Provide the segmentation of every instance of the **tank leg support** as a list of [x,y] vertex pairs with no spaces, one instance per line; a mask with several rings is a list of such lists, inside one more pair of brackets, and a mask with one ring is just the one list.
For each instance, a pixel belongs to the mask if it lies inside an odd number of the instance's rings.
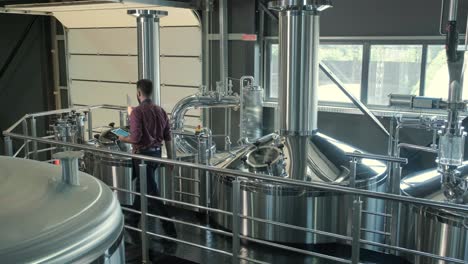
[[236,179],[232,184],[232,197],[233,195],[232,204],[232,214],[233,212],[232,219],[233,224],[232,227],[233,238],[232,241],[232,247],[233,259],[232,263],[234,264],[238,264],[240,261],[239,257],[240,243],[240,236],[239,238],[240,232],[239,233],[240,227],[239,215],[240,193],[240,182],[237,177]]
[[147,219],[148,203],[146,193],[147,195],[147,165],[142,162],[142,164],[139,164],[140,189],[141,197],[140,196],[141,205],[141,239],[142,259],[142,263],[149,263],[148,241],[147,238]]
[[351,256],[353,264],[357,264],[359,263],[360,255],[360,242],[361,224],[362,204],[362,200],[361,202],[360,197],[356,197],[353,203],[353,211],[352,232],[352,256]]

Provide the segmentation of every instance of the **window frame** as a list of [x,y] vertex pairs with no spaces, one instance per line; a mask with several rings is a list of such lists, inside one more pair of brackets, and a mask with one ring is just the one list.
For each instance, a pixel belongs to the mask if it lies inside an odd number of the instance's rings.
[[[371,51],[372,45],[421,45],[421,59],[419,96],[424,96],[425,93],[428,49],[429,45],[445,45],[445,38],[436,36],[425,36],[409,37],[404,36],[400,37],[320,37],[320,45],[362,45],[362,55],[361,94],[359,99],[371,109],[384,110],[392,110],[391,107],[383,105],[369,105],[368,100]],[[277,98],[271,97],[271,90],[269,85],[270,75],[270,64],[269,66],[271,45],[278,44],[278,37],[274,36],[264,37],[263,76],[264,76],[262,85],[265,89],[264,99],[267,105],[271,106],[278,102]],[[348,108],[354,104],[350,103],[325,101],[319,101],[319,105],[323,106],[340,107]]]

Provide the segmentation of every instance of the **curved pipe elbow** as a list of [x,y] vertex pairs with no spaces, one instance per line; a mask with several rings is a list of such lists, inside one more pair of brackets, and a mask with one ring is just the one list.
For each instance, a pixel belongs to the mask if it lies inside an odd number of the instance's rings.
[[185,115],[190,109],[203,108],[227,108],[236,107],[240,106],[240,98],[237,96],[223,96],[219,97],[215,95],[214,96],[208,95],[193,95],[184,98],[175,105],[172,112],[171,121],[173,130],[179,130],[183,128],[183,119]]

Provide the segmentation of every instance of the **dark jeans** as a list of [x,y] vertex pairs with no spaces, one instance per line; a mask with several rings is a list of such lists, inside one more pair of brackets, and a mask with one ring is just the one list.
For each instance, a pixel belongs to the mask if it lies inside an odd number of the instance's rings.
[[[159,165],[159,164],[152,162],[146,162],[147,166],[147,194],[151,196],[160,196],[159,189],[155,180],[155,172]],[[170,218],[169,214],[166,207],[162,201],[148,198],[148,213],[165,217]],[[137,192],[141,192],[140,191],[139,165],[141,164],[141,160],[136,160],[132,160],[133,164],[133,179],[137,178],[136,185]],[[166,234],[171,235],[175,235],[175,228],[173,223],[167,221],[161,220],[162,225],[164,230]],[[127,223],[132,226],[137,226],[140,219],[140,215],[133,213],[128,213],[126,219]],[[154,157],[161,158],[161,149],[157,147],[156,151],[141,151],[137,154]],[[140,211],[141,207],[141,200],[139,195],[135,195],[134,203],[133,204],[132,209]]]

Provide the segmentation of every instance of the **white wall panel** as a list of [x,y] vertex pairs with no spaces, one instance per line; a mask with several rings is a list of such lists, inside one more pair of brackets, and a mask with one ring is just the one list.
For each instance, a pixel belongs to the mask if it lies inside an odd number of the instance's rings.
[[[69,76],[72,80],[70,84],[72,104],[95,105],[99,104],[126,105],[127,94],[131,96],[133,106],[137,106],[135,84],[130,84],[137,81],[138,75],[136,33],[134,18],[126,15],[122,16],[122,10],[108,10],[103,14],[99,14],[94,11],[85,11],[81,14],[74,14],[68,18],[68,40],[69,54],[76,54],[69,56]],[[162,106],[168,113],[172,112],[174,105],[183,98],[198,92],[198,88],[178,87],[177,85],[199,86],[201,83],[202,67],[200,58],[165,57],[161,57],[161,83],[166,84],[171,84],[176,86],[161,86],[161,93]],[[169,56],[201,56],[201,31],[190,10],[170,10],[170,16],[161,20],[161,25],[177,25],[190,27],[161,27],[161,54]],[[98,110],[93,117],[96,126],[106,125],[111,122],[118,122],[118,114],[103,110]],[[187,115],[196,117],[185,117],[185,123],[189,126],[195,126],[201,124],[200,117],[200,109],[188,111]],[[77,81],[77,79],[119,82],[124,83],[115,83],[84,81]],[[99,21],[90,21],[95,19],[99,16]],[[95,54],[110,54],[110,56]],[[91,55],[78,55],[80,54],[93,54]]]
[[161,55],[176,55],[201,56],[202,48],[202,39],[201,41],[202,35],[201,28],[197,27],[179,27],[169,28],[161,28],[161,38],[160,45]]
[[160,61],[161,63],[161,83],[170,84],[183,85],[187,85],[200,86],[202,83],[202,63],[200,59],[196,58],[182,58],[166,57],[162,57]]
[[116,28],[112,29],[106,28],[99,28],[97,29],[82,29],[70,30],[68,34],[69,46],[69,53],[101,54],[130,54],[137,55],[137,45],[136,28]]
[[[54,16],[66,27],[70,29],[75,28],[92,28],[115,27],[136,27],[136,18],[127,14],[127,9],[132,9],[137,7],[135,6],[131,7],[119,8],[114,9],[98,10],[60,11],[54,12]],[[161,18],[160,22],[161,26],[178,26],[183,25],[185,26],[189,25],[198,26],[200,21],[194,16],[192,11],[188,9],[172,8],[164,7],[146,6],[142,7],[140,4],[140,7],[147,9],[166,10],[169,14],[168,16]]]
[[[114,54],[129,55],[127,54],[137,55],[136,28],[97,28],[84,29],[70,30],[68,35],[69,45],[69,53],[92,54]],[[199,27],[173,27],[167,28],[161,28],[161,49],[160,54],[165,55],[201,56],[201,31]]]
[[69,59],[69,76],[73,79],[96,80],[107,81],[130,82],[135,82],[138,77],[138,70],[137,57],[133,56],[94,56],[72,55]]

